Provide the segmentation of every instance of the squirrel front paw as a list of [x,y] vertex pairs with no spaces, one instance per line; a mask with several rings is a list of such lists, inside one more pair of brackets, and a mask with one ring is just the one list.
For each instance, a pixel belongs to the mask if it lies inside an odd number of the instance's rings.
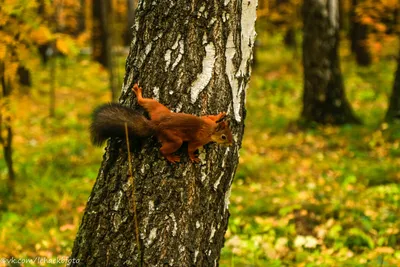
[[142,92],[142,88],[137,85],[139,84],[135,83],[132,89],[136,95],[143,93]]

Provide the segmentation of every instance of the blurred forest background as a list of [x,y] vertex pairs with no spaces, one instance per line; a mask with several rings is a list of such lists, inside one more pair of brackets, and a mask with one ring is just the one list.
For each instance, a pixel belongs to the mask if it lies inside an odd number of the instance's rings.
[[[339,9],[337,40],[318,39],[311,35],[327,14],[314,17],[312,0],[259,0],[256,49],[251,82],[248,90],[246,128],[240,161],[231,195],[231,215],[220,266],[400,266],[400,70],[396,73],[399,63],[400,7],[399,0],[328,0]],[[69,256],[87,200],[102,160],[103,148],[95,148],[90,144],[88,132],[91,111],[99,104],[118,99],[124,73],[124,66],[131,39],[130,27],[134,22],[136,0],[116,0],[100,1],[93,5],[91,0],[2,0],[0,7],[0,149],[0,258],[32,258],[38,256],[50,258]],[[325,98],[316,104],[315,93],[304,77],[323,71],[324,61],[313,48],[312,39],[333,47],[332,57],[339,56],[336,81],[343,79],[343,83],[327,91],[339,90],[340,100]],[[334,108],[347,105],[347,110],[342,113]]]

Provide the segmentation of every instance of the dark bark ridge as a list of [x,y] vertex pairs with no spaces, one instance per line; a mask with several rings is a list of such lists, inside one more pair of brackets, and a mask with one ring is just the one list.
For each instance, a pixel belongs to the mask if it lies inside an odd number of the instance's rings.
[[303,46],[304,84],[302,119],[308,122],[315,122],[325,124],[359,123],[359,120],[355,116],[346,98],[338,54],[339,38],[338,5],[337,0],[330,0],[326,1],[316,0],[305,0],[303,8],[304,33]]
[[[125,141],[116,139],[109,142],[97,180],[90,197],[75,241],[71,258],[80,259],[80,266],[217,266],[229,217],[228,205],[231,185],[238,162],[238,154],[244,129],[244,108],[245,88],[249,79],[253,44],[254,40],[255,3],[251,1],[228,0],[207,2],[199,1],[143,1],[138,5],[134,35],[126,65],[126,74],[120,102],[138,108],[131,91],[132,85],[137,82],[144,90],[144,96],[155,98],[175,112],[184,112],[198,115],[213,114],[226,111],[231,118],[231,127],[236,143],[229,148],[210,144],[200,153],[201,164],[190,163],[184,146],[180,151],[182,163],[170,164],[159,153],[160,144],[153,140],[147,140],[133,156],[134,190],[132,180],[129,176]],[[140,251],[136,243],[133,215],[132,195],[133,189],[136,195],[140,238]]]

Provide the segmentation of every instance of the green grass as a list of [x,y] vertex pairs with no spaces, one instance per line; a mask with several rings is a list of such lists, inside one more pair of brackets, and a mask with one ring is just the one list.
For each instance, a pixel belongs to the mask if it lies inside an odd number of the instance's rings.
[[[282,47],[281,37],[259,33],[260,48],[257,52],[258,64],[254,70],[248,91],[246,127],[239,167],[233,184],[230,209],[231,215],[225,244],[220,261],[220,266],[398,266],[400,262],[400,220],[400,126],[382,124],[393,80],[395,61],[386,56],[367,68],[357,67],[348,52],[346,42],[342,44],[342,69],[348,98],[357,114],[363,121],[364,125],[336,127],[317,127],[301,131],[295,124],[301,110],[302,84],[301,56]],[[66,68],[58,70],[56,118],[48,118],[48,106],[49,70],[39,71],[34,75],[34,87],[30,97],[15,95],[12,101],[16,171],[18,175],[15,193],[9,201],[7,211],[2,211],[0,219],[0,257],[65,257],[69,256],[85,205],[99,169],[103,151],[90,145],[87,128],[92,107],[110,100],[110,94],[107,89],[107,75],[100,67],[86,60],[66,61]],[[0,157],[0,195],[6,196],[6,173],[4,160]],[[397,51],[394,44],[387,43],[387,51]]]

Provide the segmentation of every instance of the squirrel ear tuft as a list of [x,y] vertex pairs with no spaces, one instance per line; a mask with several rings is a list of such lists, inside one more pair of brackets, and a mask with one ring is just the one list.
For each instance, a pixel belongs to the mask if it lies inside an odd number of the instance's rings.
[[220,122],[219,122],[217,127],[216,130],[216,131],[220,131],[224,129],[228,126],[228,123],[224,121]]
[[227,117],[226,113],[224,113],[219,120],[216,121],[216,123],[219,123],[225,120]]

